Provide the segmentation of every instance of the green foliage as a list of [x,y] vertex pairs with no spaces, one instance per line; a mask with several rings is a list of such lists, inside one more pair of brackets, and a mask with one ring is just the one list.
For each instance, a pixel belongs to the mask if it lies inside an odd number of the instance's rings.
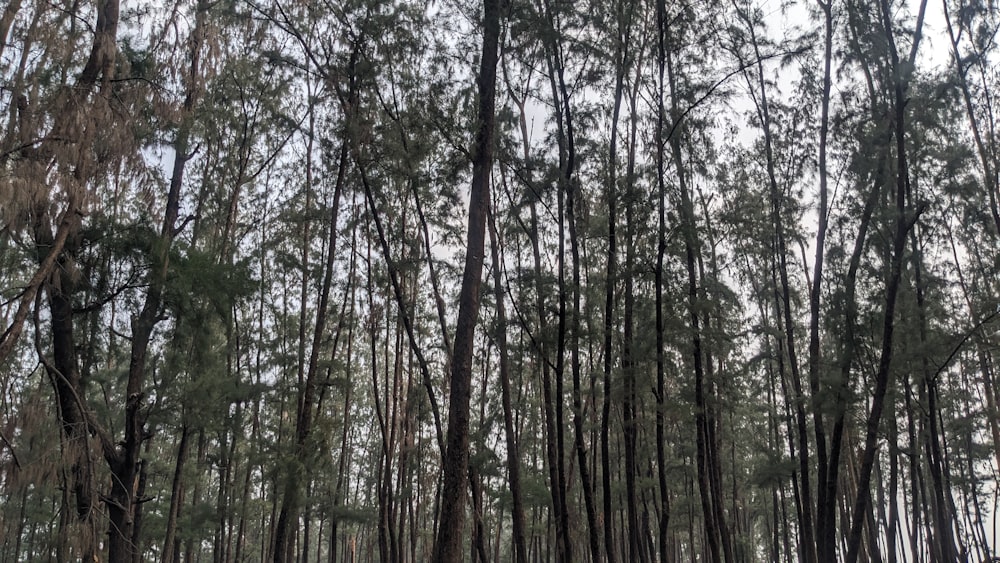
[[[338,521],[338,552],[382,558],[380,531],[405,560],[432,557],[442,471],[431,398],[447,432],[447,353],[441,329],[453,336],[465,248],[481,35],[479,5],[352,0],[338,3],[187,2],[123,7],[112,78],[73,103],[96,23],[95,6],[57,6],[24,0],[3,43],[3,91],[8,114],[0,207],[0,316],[10,321],[69,200],[80,204],[67,245],[32,305],[24,333],[0,374],[0,560],[43,559],[84,536],[106,538],[108,503],[100,504],[93,526],[59,527],[74,494],[59,401],[39,365],[55,356],[50,299],[65,290],[73,305],[72,356],[80,366],[79,400],[116,448],[122,442],[134,326],[151,291],[157,319],[143,365],[140,450],[148,471],[138,559],[161,558],[172,501],[179,502],[178,542],[195,555],[263,560],[290,483],[301,499],[291,510],[298,550],[310,531],[310,559],[328,556],[330,523]],[[832,85],[825,171],[819,169],[824,60],[822,8],[814,3],[693,4],[620,2],[513,1],[505,5],[490,193],[501,263],[487,259],[473,362],[471,462],[480,479],[487,552],[512,560],[514,496],[508,478],[504,415],[513,420],[529,545],[535,558],[556,558],[558,487],[564,486],[573,555],[590,539],[572,417],[581,415],[584,455],[601,530],[607,525],[621,560],[629,560],[628,475],[635,482],[641,541],[651,559],[694,559],[707,553],[706,518],[720,518],[738,560],[795,560],[802,537],[800,452],[806,452],[814,512],[820,475],[816,420],[824,421],[827,441],[841,413],[845,431],[836,502],[838,534],[848,534],[854,491],[842,485],[858,464],[882,347],[899,161],[890,52],[876,3],[833,3]],[[908,545],[924,546],[941,535],[926,502],[934,492],[955,500],[946,528],[962,535],[972,557],[986,554],[975,518],[993,518],[987,501],[997,450],[993,443],[996,331],[995,314],[1000,266],[995,219],[994,65],[997,10],[988,1],[949,2],[959,53],[936,67],[927,49],[951,50],[949,38],[927,28],[905,91],[906,212],[917,220],[906,236],[887,395],[897,431],[899,498],[878,500],[921,522]],[[513,409],[504,414],[499,382],[497,274],[506,313]],[[186,151],[176,231],[163,235],[163,213],[177,151]],[[821,171],[828,183],[824,272],[814,280]],[[573,122],[576,241],[570,239],[565,187],[570,117]],[[112,480],[95,427],[88,444],[97,492],[106,497]],[[890,3],[901,56],[916,39],[909,7]],[[927,450],[934,415],[947,485],[935,492]],[[617,269],[607,272],[612,170],[617,203]],[[610,139],[615,78],[621,73],[624,87],[613,162]],[[883,419],[874,464],[883,480],[891,473]],[[314,335],[328,258],[332,265],[324,331]],[[581,358],[581,412],[574,412],[570,355]],[[810,350],[811,291],[819,283],[818,349]],[[390,282],[391,258],[415,341],[410,341]],[[669,554],[658,554],[658,519],[668,517]],[[178,477],[183,496],[171,499],[183,431],[188,439]],[[306,376],[314,353],[317,370],[305,415]],[[579,333],[570,316],[574,289],[582,301]],[[635,437],[635,467],[627,465],[626,437]],[[373,224],[376,216],[386,229],[387,258]],[[703,495],[721,506],[718,516],[703,513]],[[884,516],[877,511],[876,543],[885,544]],[[699,479],[710,466],[716,483],[701,492]],[[428,360],[429,393],[414,348]],[[696,395],[694,339],[703,376]],[[706,420],[713,440],[699,435],[696,420]],[[801,27],[784,25],[792,14],[809,18]],[[931,381],[937,410],[931,414],[926,382]],[[549,477],[561,458],[562,481]],[[331,227],[337,244],[327,257]]]
[[197,302],[208,304],[219,318],[226,319],[230,316],[233,308],[240,300],[252,295],[256,284],[251,275],[249,258],[235,264],[221,264],[212,256],[207,253],[189,248],[186,252],[175,251],[171,257],[171,273],[164,291],[166,304],[180,317],[190,312]]

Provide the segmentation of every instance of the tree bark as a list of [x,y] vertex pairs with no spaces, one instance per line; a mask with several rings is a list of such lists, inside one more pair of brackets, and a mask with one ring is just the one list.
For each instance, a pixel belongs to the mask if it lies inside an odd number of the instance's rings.
[[512,541],[514,553],[515,563],[527,563],[523,498],[521,489],[520,464],[520,452],[515,436],[509,367],[510,361],[507,337],[507,322],[502,277],[500,242],[494,215],[491,208],[488,215],[496,306],[497,323],[495,336],[500,357],[499,369],[506,449],[506,456],[509,486],[512,498]]
[[667,245],[666,216],[665,143],[666,109],[664,103],[667,40],[667,9],[665,0],[656,0],[657,35],[657,66],[658,76],[657,91],[656,140],[657,250],[654,276],[655,294],[656,368],[656,406],[657,476],[658,480],[661,512],[658,533],[658,544],[661,562],[667,559],[668,541],[668,528],[670,517],[670,505],[666,467],[666,434],[665,419],[666,397],[666,371],[664,301],[664,261]]
[[[342,142],[338,159],[338,168],[329,215],[323,279],[318,299],[315,324],[304,384],[297,404],[294,461],[286,483],[275,531],[274,563],[287,563],[293,559],[289,530],[293,521],[297,520],[304,479],[308,479],[306,472],[307,458],[310,454],[308,442],[312,429],[320,377],[319,358],[323,340],[325,336],[330,293],[333,280],[341,196],[343,191],[349,159],[349,140],[345,138]],[[356,96],[357,84],[356,67],[359,55],[359,46],[355,44],[348,67],[349,95],[352,101]],[[347,112],[345,107],[345,121],[350,121],[354,116]]]
[[[886,289],[881,348],[871,409],[867,418],[864,450],[859,471],[857,495],[855,499],[846,559],[847,563],[856,563],[860,550],[862,526],[871,498],[870,480],[878,447],[878,433],[890,381],[890,370],[892,363],[896,305],[899,288],[907,233],[915,223],[919,215],[907,216],[906,196],[909,190],[909,179],[906,146],[906,95],[908,79],[900,62],[895,43],[891,13],[887,0],[881,0],[879,5],[884,33],[888,48],[891,65],[893,93],[894,127],[896,151],[895,230],[892,242],[890,271]],[[926,0],[922,0],[916,38],[918,37]],[[915,40],[911,48],[911,61],[916,51],[919,40]]]
[[486,215],[489,199],[489,182],[493,159],[493,139],[495,123],[496,76],[500,30],[500,6],[498,0],[484,0],[483,39],[478,83],[479,93],[478,124],[473,161],[473,175],[470,198],[466,256],[459,301],[459,312],[455,335],[450,383],[449,419],[445,455],[443,462],[444,474],[441,495],[441,515],[435,540],[434,561],[441,563],[457,563],[463,559],[462,543],[469,454],[469,430],[472,366],[475,330],[480,304],[480,290],[485,244]]

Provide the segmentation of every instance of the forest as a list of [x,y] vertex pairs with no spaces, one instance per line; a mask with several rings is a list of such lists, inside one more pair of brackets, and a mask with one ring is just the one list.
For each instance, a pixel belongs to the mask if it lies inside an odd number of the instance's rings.
[[247,0],[6,0],[0,26],[0,561],[141,563],[581,562],[978,562],[999,560],[1000,385],[996,362],[1000,347],[1000,4],[990,0]]

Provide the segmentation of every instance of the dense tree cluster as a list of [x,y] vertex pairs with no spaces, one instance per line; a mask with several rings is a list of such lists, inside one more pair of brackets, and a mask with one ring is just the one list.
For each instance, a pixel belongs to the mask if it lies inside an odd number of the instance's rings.
[[1000,6],[987,0],[603,0],[409,1],[181,0],[158,2],[9,0],[0,18],[0,524],[0,561],[180,562],[653,561],[985,561],[996,555],[1000,419],[996,362],[1000,340],[1000,138],[997,103]]

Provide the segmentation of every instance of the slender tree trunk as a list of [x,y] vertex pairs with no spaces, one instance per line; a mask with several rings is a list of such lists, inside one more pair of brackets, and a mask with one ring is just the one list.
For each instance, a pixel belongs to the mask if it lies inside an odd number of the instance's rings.
[[560,90],[565,113],[568,157],[565,173],[565,188],[568,192],[566,197],[572,265],[572,308],[570,320],[569,340],[573,389],[573,409],[574,443],[578,458],[579,469],[588,525],[588,534],[592,560],[596,561],[600,559],[599,535],[593,496],[593,491],[584,439],[581,381],[582,366],[580,357],[582,324],[581,319],[581,289],[582,285],[580,240],[577,213],[579,193],[579,186],[573,176],[574,147],[573,131],[566,86],[560,68],[559,77]]
[[[892,364],[895,309],[901,276],[903,256],[907,233],[916,221],[918,215],[908,218],[906,200],[909,189],[909,180],[906,147],[905,98],[907,87],[907,79],[900,63],[895,43],[891,13],[887,0],[880,0],[880,10],[891,63],[893,90],[894,128],[896,144],[896,155],[895,231],[892,243],[890,271],[887,282],[880,356],[872,405],[866,423],[865,445],[859,473],[857,495],[854,502],[853,518],[846,559],[847,563],[855,563],[859,555],[863,520],[868,511],[871,491],[870,482],[878,446],[878,433],[890,381],[890,368]],[[914,41],[910,55],[915,54],[918,42]],[[926,1],[922,0],[921,19]]]
[[162,563],[172,563],[174,559],[177,526],[183,495],[183,471],[187,456],[188,447],[191,431],[188,425],[184,424],[181,429],[181,433],[175,463],[175,468],[171,488],[171,494],[161,559]]
[[495,337],[500,357],[499,374],[500,378],[508,479],[512,500],[512,542],[515,563],[527,563],[525,536],[524,508],[521,488],[520,467],[520,452],[515,435],[510,385],[510,357],[507,339],[507,323],[504,292],[502,282],[502,265],[500,247],[500,239],[492,209],[488,209],[488,217],[492,259],[497,322]]
[[612,334],[614,322],[617,264],[617,166],[617,143],[619,118],[624,86],[624,64],[621,60],[623,47],[620,41],[615,41],[615,58],[616,68],[614,98],[612,114],[608,169],[609,180],[607,193],[608,207],[608,249],[606,263],[606,281],[604,323],[603,394],[601,425],[602,484],[603,496],[605,556],[608,563],[614,563],[616,556],[614,542],[614,515],[612,501],[610,455],[610,419],[613,389],[611,376],[614,356],[612,345]]
[[[640,476],[639,445],[641,425],[638,413],[643,409],[638,391],[635,328],[635,280],[638,274],[636,263],[636,207],[634,202],[639,198],[635,195],[638,122],[637,100],[640,81],[638,77],[629,92],[629,106],[630,110],[624,195],[626,199],[625,266],[624,325],[622,359],[625,388],[623,404],[626,471],[626,499],[629,523],[630,560],[645,563],[649,561],[649,552],[646,540],[646,520],[640,512],[640,494],[638,480]],[[624,8],[629,13],[619,16],[627,22],[621,26],[627,29],[631,20],[631,6]],[[641,48],[638,53],[630,55],[626,51],[622,65],[629,66],[629,57],[641,58]]]
[[[694,411],[696,434],[696,473],[707,546],[707,556],[714,563],[722,562],[722,552],[719,526],[715,516],[709,482],[710,464],[709,456],[708,409],[706,402],[704,359],[702,347],[701,322],[699,300],[697,260],[698,246],[697,227],[682,156],[681,143],[678,130],[671,135],[669,140],[679,185],[679,209],[684,245],[687,280],[687,290],[690,339],[690,355],[694,376]],[[678,129],[681,118],[677,80],[672,53],[668,48],[666,59],[666,69],[671,92],[671,119],[673,129]]]
[[968,61],[974,61],[986,55],[975,52],[976,57],[963,56],[960,51],[959,45],[961,34],[956,34],[952,22],[948,0],[942,0],[942,7],[951,47],[951,53],[965,109],[982,169],[984,183],[987,193],[990,212],[998,236],[1000,236],[1000,205],[997,200],[1000,196],[1000,180],[998,180],[998,166],[996,150],[991,136],[984,138],[981,125],[974,108],[974,98],[970,89],[967,75],[968,69]]
[[[329,558],[330,562],[336,561],[339,538],[338,534],[339,518],[337,510],[342,505],[344,485],[347,477],[350,439],[353,382],[349,380],[345,386],[342,416],[342,426],[338,459],[336,483],[334,488],[332,502],[334,510],[331,516]],[[350,307],[347,317],[351,319],[347,336],[345,370],[345,374],[352,374],[354,337],[355,320],[356,285],[352,283],[349,293]],[[354,229],[351,242],[350,276],[352,280],[356,272],[357,242],[358,229]]]
[[[616,23],[614,45],[615,83],[611,125],[608,167],[608,250],[606,264],[606,282],[604,324],[604,348],[603,397],[601,423],[601,443],[605,557],[610,563],[616,560],[614,540],[614,516],[612,497],[609,432],[613,387],[611,375],[614,358],[612,343],[612,331],[615,315],[615,298],[617,279],[617,240],[618,180],[617,176],[618,160],[618,129],[629,55],[628,29],[623,2],[616,2],[614,6]],[[630,526],[633,522],[634,504],[634,486],[629,491]],[[626,434],[630,431],[626,419]],[[631,448],[626,444],[627,452],[631,453]],[[630,553],[635,557],[635,550]],[[632,471],[631,465],[627,470]]]
[[[292,543],[289,534],[292,522],[297,521],[303,485],[308,479],[306,472],[307,458],[310,454],[308,442],[312,430],[318,391],[320,371],[318,365],[323,340],[325,335],[330,292],[333,281],[341,195],[343,191],[349,159],[349,141],[345,138],[341,143],[337,173],[329,215],[323,279],[318,299],[315,325],[304,384],[300,391],[301,395],[297,401],[295,433],[295,460],[285,485],[275,530],[274,563],[292,563]],[[350,99],[355,99],[357,87],[356,68],[359,52],[355,45],[348,68]],[[345,114],[345,120],[353,119],[351,114]]]
[[[79,555],[87,561],[96,557],[95,470],[90,436],[96,434],[106,456],[117,456],[113,441],[91,416],[85,400],[85,391],[80,373],[74,331],[73,297],[76,285],[70,272],[75,268],[76,236],[81,227],[81,213],[86,193],[88,162],[74,162],[72,176],[67,178],[67,200],[64,211],[53,232],[50,207],[55,203],[44,198],[36,203],[32,210],[34,245],[39,267],[23,294],[13,322],[0,337],[0,361],[10,354],[28,316],[29,307],[44,284],[49,310],[52,344],[52,359],[46,357],[36,338],[36,349],[54,390],[58,416],[70,468],[69,485],[73,492],[77,518],[87,529]],[[15,168],[17,172],[26,171],[28,175],[22,178],[29,187],[40,181],[31,170],[51,168],[56,160],[56,139],[68,139],[66,132],[76,128],[88,109],[88,99],[96,88],[101,90],[113,79],[119,6],[117,0],[105,0],[97,5],[97,18],[90,53],[74,85],[65,89],[64,104],[53,117],[49,135],[35,146],[27,143],[16,152],[28,165]],[[27,98],[19,94],[11,105],[18,122],[14,135],[22,140],[29,134],[24,121],[29,110]],[[11,2],[0,20],[4,41],[20,3]],[[36,336],[39,331],[39,311],[35,308]],[[132,561],[129,556],[116,561]]]
[[670,518],[670,505],[666,466],[666,436],[665,419],[666,397],[666,376],[664,300],[664,260],[667,246],[666,218],[665,145],[664,131],[666,124],[666,110],[664,104],[666,54],[667,44],[667,12],[665,0],[657,0],[656,5],[658,55],[657,60],[658,79],[657,88],[656,158],[657,212],[657,246],[655,275],[656,369],[657,378],[656,395],[656,424],[657,470],[661,512],[658,533],[658,544],[661,562],[668,559],[668,529]]
[[11,26],[22,4],[22,0],[11,0],[0,17],[0,58],[2,58],[4,50],[7,44],[8,36]]
[[899,519],[898,501],[899,473],[899,449],[896,445],[898,441],[898,427],[897,414],[894,408],[888,419],[890,444],[889,451],[890,456],[888,498],[881,499],[879,504],[884,507],[888,503],[889,513],[886,526],[887,536],[886,547],[888,563],[897,563],[897,542],[896,531]]
[[462,531],[464,522],[466,482],[469,453],[469,429],[472,365],[475,327],[479,311],[479,289],[481,282],[485,243],[486,213],[489,200],[489,180],[493,162],[493,139],[495,116],[496,75],[500,29],[500,8],[498,0],[484,0],[483,47],[478,81],[479,93],[478,128],[475,146],[465,264],[459,301],[459,311],[456,329],[450,382],[449,419],[445,455],[443,463],[444,473],[441,495],[441,516],[436,535],[433,561],[440,563],[456,563],[462,560]]
[[[562,400],[554,394],[552,378],[552,366],[547,353],[546,336],[548,332],[548,316],[545,296],[548,292],[543,282],[539,218],[537,197],[532,197],[530,203],[530,227],[528,235],[531,241],[534,278],[535,308],[538,319],[538,337],[532,337],[532,341],[540,367],[542,384],[542,415],[544,423],[545,456],[548,473],[551,498],[551,517],[555,525],[556,554],[554,559],[560,563],[570,560],[572,552],[568,551],[570,544],[565,498],[567,494],[558,452],[561,447],[558,438],[560,431],[556,427],[562,423],[557,421],[555,403]],[[530,149],[525,109],[521,101],[519,119],[525,163],[530,162]],[[537,195],[537,189],[532,183],[530,167],[526,174],[527,187]]]
[[[926,414],[926,432],[924,438],[924,447],[932,484],[932,517],[935,529],[937,556],[941,561],[960,560],[952,530],[953,517],[950,510],[950,488],[945,484],[943,456],[941,449],[941,438],[938,425],[937,384],[939,371],[933,373],[927,353],[928,348],[927,317],[923,276],[923,249],[918,236],[918,230],[915,225],[909,233],[914,290],[916,299],[919,347],[922,378],[920,382],[927,407]],[[911,203],[914,198],[913,193],[908,193],[907,198]]]
[[824,17],[824,63],[818,156],[819,196],[815,257],[809,299],[809,326],[808,377],[811,394],[818,467],[817,486],[816,537],[816,555],[819,561],[828,561],[836,556],[836,474],[830,479],[828,454],[824,420],[825,405],[821,402],[819,372],[821,358],[819,329],[826,233],[828,225],[828,168],[827,161],[830,109],[833,23],[832,0],[817,0]]
[[[811,503],[810,470],[811,462],[809,454],[808,430],[804,405],[806,400],[799,365],[792,308],[792,300],[787,261],[787,250],[784,219],[784,199],[778,186],[772,135],[770,113],[762,59],[756,35],[755,24],[745,12],[737,11],[748,30],[754,58],[756,84],[752,84],[748,71],[744,71],[752,92],[755,87],[759,92],[755,97],[757,115],[764,137],[764,150],[769,192],[771,225],[774,230],[775,254],[780,284],[780,309],[783,315],[784,338],[789,370],[795,395],[797,429],[799,441],[799,472],[802,482],[803,511],[802,516],[802,531],[803,539],[801,550],[804,562],[816,561],[815,542]],[[818,417],[814,421],[817,440],[818,461],[821,467],[825,467],[825,450],[822,419]],[[825,183],[821,187],[821,207],[825,207]],[[823,484],[824,475],[821,469],[818,481]],[[818,286],[818,277],[813,283],[813,292]],[[825,235],[825,224],[820,224],[821,233]],[[820,264],[823,256],[818,248],[818,259]],[[810,315],[813,306],[811,293],[810,298]],[[817,516],[817,529],[822,524]],[[818,307],[819,294],[815,293]]]
[[[845,452],[845,443],[847,408],[850,392],[851,374],[857,353],[855,330],[857,325],[858,303],[856,295],[858,274],[861,268],[863,255],[868,245],[868,233],[871,228],[873,215],[882,191],[882,186],[889,174],[888,168],[891,139],[891,127],[887,124],[882,127],[885,131],[877,133],[875,144],[878,149],[870,190],[865,200],[857,227],[857,233],[844,280],[844,290],[843,333],[841,337],[838,364],[839,376],[832,384],[833,422],[828,451],[824,503],[827,509],[824,554],[836,549],[836,537],[830,537],[837,530],[833,514],[838,500],[843,498],[837,494],[840,481],[849,477],[841,473],[842,457]],[[881,114],[889,112],[879,102],[867,60],[861,59],[862,67],[866,81],[873,119],[881,120]],[[851,517],[843,507],[841,531],[847,529],[845,517]],[[851,21],[852,34],[858,33],[857,22]],[[856,39],[852,39],[852,47],[856,52],[860,52]],[[854,493],[846,490],[845,495]]]

